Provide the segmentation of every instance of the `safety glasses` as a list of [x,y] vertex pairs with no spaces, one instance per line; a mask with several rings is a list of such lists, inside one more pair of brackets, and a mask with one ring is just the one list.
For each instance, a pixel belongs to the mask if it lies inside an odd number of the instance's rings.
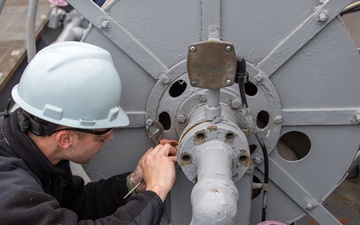
[[99,142],[103,142],[108,139],[111,135],[113,130],[113,128],[109,128],[104,130],[92,130],[88,129],[74,128],[63,128],[55,130],[48,135],[50,136],[55,133],[61,131],[66,130],[79,131],[77,132],[87,133],[99,136],[100,138]]

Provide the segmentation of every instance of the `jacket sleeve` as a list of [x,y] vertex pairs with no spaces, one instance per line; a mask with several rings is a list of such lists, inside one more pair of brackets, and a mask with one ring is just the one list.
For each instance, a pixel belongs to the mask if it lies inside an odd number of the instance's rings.
[[72,185],[65,187],[62,200],[60,204],[63,207],[68,208],[76,212],[81,220],[86,219],[95,219],[113,214],[119,206],[124,206],[129,199],[122,199],[128,191],[126,184],[126,178],[129,173],[118,175],[109,178],[105,180],[101,180],[96,182],[91,182],[85,185],[83,179],[80,177],[74,175]]
[[71,225],[75,224],[88,225],[116,225],[155,225],[160,223],[164,206],[162,201],[154,192],[146,191],[139,193],[131,197],[126,205],[120,207],[111,215],[94,220],[80,220],[75,212],[69,209],[61,208],[58,202],[53,197],[42,192],[36,191],[29,189],[23,189],[0,203],[0,218],[1,224],[23,225],[24,224],[37,224],[41,225],[56,224]]

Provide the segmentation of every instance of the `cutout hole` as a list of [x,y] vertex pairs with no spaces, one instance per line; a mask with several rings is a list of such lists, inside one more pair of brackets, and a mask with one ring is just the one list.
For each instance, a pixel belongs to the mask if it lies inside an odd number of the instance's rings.
[[241,155],[238,160],[239,160],[239,163],[243,165],[247,165],[249,161],[249,157],[248,157],[245,155]]
[[232,143],[235,139],[235,134],[231,132],[227,132],[229,133],[226,133],[225,138],[225,142],[228,143]]
[[173,84],[171,86],[169,90],[169,93],[171,97],[175,97],[174,98],[179,96],[184,93],[185,89],[186,91],[187,83],[183,80],[179,80],[177,81]]
[[194,141],[198,143],[200,143],[204,142],[206,138],[206,134],[202,131],[198,131],[200,132],[195,133],[194,137]]
[[256,185],[253,185],[252,194],[252,199],[254,199],[259,196],[262,190],[262,188],[256,188],[257,185],[255,184],[260,184],[258,185],[262,184],[262,183],[258,177],[254,176],[253,177],[253,183]]
[[171,126],[171,120],[170,116],[167,112],[163,112],[161,113],[160,113],[159,117],[159,121],[163,126],[164,130],[169,130]]
[[192,158],[191,154],[190,154],[186,152],[185,152],[181,154],[180,157],[180,162],[179,162],[181,166],[185,166],[191,164],[192,162]]
[[245,93],[249,96],[255,96],[257,94],[258,90],[257,86],[254,84],[250,82],[246,82],[248,83],[245,83]]
[[250,154],[252,155],[256,150],[257,148],[257,146],[253,144],[251,145],[249,145]]
[[265,128],[268,125],[269,121],[269,113],[266,111],[263,110],[258,113],[256,122],[258,127],[261,129]]
[[300,160],[307,156],[310,151],[311,147],[311,142],[307,135],[301,132],[296,131],[292,131],[282,135],[277,144],[277,150],[280,156],[284,159],[290,161],[295,161]]

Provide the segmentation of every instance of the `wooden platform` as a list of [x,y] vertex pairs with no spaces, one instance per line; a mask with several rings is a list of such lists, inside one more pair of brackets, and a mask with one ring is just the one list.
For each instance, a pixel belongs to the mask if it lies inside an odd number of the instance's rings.
[[[28,9],[29,0],[7,0],[0,16],[0,94],[3,89],[23,59],[26,59],[26,29]],[[38,37],[47,24],[47,22],[52,6],[47,0],[39,0],[38,2],[36,22],[35,25],[35,30]]]

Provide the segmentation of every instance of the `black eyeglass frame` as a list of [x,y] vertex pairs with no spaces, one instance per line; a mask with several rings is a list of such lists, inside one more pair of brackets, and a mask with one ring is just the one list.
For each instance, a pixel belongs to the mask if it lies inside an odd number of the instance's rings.
[[47,135],[50,136],[55,133],[60,131],[67,130],[76,131],[86,133],[97,135],[101,136],[106,134],[110,132],[110,131],[114,129],[113,128],[109,128],[105,130],[101,131],[95,130],[86,129],[78,128],[60,128],[62,129],[57,129],[52,132],[49,134]]

